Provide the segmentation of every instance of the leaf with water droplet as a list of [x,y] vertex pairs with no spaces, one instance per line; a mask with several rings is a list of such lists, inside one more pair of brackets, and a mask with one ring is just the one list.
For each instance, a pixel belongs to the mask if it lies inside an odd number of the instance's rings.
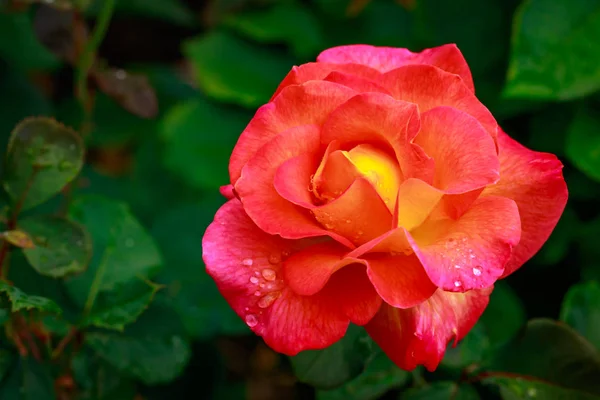
[[[77,133],[52,119],[44,117],[26,118],[16,126],[12,133],[8,144],[3,184],[5,189],[15,203],[24,197],[22,208],[27,209],[44,202],[59,192],[78,175],[83,163],[84,153],[84,147],[81,139]],[[69,168],[65,168],[65,162],[69,163]]]
[[576,390],[565,388],[545,382],[538,381],[529,377],[519,377],[491,376],[480,381],[485,385],[499,388],[501,398],[508,400],[598,400],[600,397],[583,391]]
[[30,265],[40,274],[52,277],[61,277],[83,271],[89,263],[92,253],[92,243],[89,235],[83,226],[61,217],[51,216],[33,216],[18,222],[19,227],[31,235],[34,239],[35,247],[22,250]]
[[[150,278],[158,272],[162,264],[162,259],[158,249],[152,238],[132,214],[126,204],[98,196],[84,196],[73,202],[69,210],[70,217],[85,227],[89,233],[94,244],[94,250],[90,264],[85,272],[66,281],[66,289],[78,305],[84,305],[94,281],[99,292],[113,292],[118,290],[121,285],[136,281],[141,277]],[[130,247],[132,240],[135,245]]]
[[22,248],[31,248],[36,247],[32,240],[30,236],[25,232],[18,230],[12,230],[10,231],[6,231],[1,233],[1,235],[6,241],[10,243],[14,246]]
[[7,296],[8,300],[10,303],[10,308],[13,313],[22,310],[35,310],[59,314],[62,312],[58,305],[52,300],[39,296],[31,296],[19,289],[10,285],[6,282],[0,280],[0,292]]

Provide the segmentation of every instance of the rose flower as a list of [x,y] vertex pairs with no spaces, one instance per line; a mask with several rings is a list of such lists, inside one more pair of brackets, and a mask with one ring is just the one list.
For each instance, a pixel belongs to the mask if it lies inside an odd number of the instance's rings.
[[513,273],[539,250],[554,228],[567,202],[567,189],[562,174],[562,164],[554,155],[530,151],[504,133],[486,107],[476,98],[470,70],[457,46],[447,45],[414,53],[404,49],[356,45],[331,48],[318,55],[317,61],[292,68],[268,103],[260,108],[241,135],[228,164],[231,184],[221,190],[230,200],[220,208],[203,239],[203,256],[207,270],[232,308],[274,350],[292,356],[303,350],[325,348],[343,337],[350,323],[361,325],[399,367],[410,370],[421,364],[434,371],[442,358],[449,341],[464,338],[486,308],[495,281]]

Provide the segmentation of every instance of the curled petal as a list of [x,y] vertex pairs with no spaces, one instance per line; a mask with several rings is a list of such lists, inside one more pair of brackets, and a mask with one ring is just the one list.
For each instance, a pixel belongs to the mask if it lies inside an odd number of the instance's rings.
[[219,188],[219,193],[223,196],[228,200],[234,199],[235,195],[235,194],[233,185],[229,184],[228,185],[224,185]]
[[398,225],[409,231],[419,226],[427,218],[443,196],[443,192],[434,188],[426,183],[418,179],[410,178],[403,182],[400,187],[398,192],[397,219]]
[[320,81],[311,81],[301,85],[294,85],[287,87],[271,102],[260,108],[241,135],[234,149],[230,160],[229,169],[231,183],[235,184],[239,178],[243,167],[254,155],[260,148],[280,133],[291,128],[302,125],[321,125],[332,110],[357,93],[350,88],[330,82]]
[[490,287],[503,274],[505,266],[511,255],[511,249],[520,241],[520,222],[518,209],[514,201],[502,197],[488,196],[477,199],[469,210],[457,220],[441,220],[429,223],[425,223],[411,234],[408,238],[415,253],[422,263],[429,277],[436,286],[447,291],[463,292],[468,290]]
[[419,365],[423,365],[430,371],[434,371],[442,359],[448,343],[454,338],[455,344],[465,336],[472,328],[487,306],[492,288],[480,290],[475,290],[464,293],[451,293],[438,290],[427,300],[419,305],[409,309],[399,309],[385,304],[381,306],[378,313],[365,327],[369,334],[395,364],[406,370],[412,370]]
[[493,195],[506,197],[516,201],[521,219],[521,239],[518,245],[514,248],[510,259],[502,276],[504,277],[512,273],[533,256],[547,240],[561,216],[566,204],[568,196],[568,190],[562,174],[562,164],[554,155],[532,151],[516,142],[505,133],[500,130],[498,138],[500,165],[500,181],[496,184],[485,189],[482,196]]
[[430,65],[407,65],[386,73],[376,82],[392,93],[393,98],[417,104],[421,113],[439,106],[449,106],[465,112],[476,118],[489,134],[495,139],[497,135],[497,123],[491,113],[475,96],[460,77],[446,72]]
[[474,91],[472,76],[467,63],[457,46],[453,44],[447,44],[417,53],[402,48],[380,47],[365,45],[352,45],[335,47],[324,51],[317,58],[318,62],[343,64],[350,63],[365,65],[382,72],[387,72],[407,64],[425,64],[434,66],[453,74],[459,75],[470,90]]
[[314,296],[301,296],[293,292],[284,282],[281,261],[287,254],[311,243],[303,241],[291,241],[267,234],[257,227],[245,213],[240,202],[236,198],[223,205],[216,215],[214,221],[207,229],[203,239],[203,256],[207,272],[215,281],[220,291],[230,305],[255,333],[263,337],[266,343],[276,351],[289,355],[294,355],[303,350],[324,348],[332,344],[344,336],[349,323],[348,318],[325,291]]

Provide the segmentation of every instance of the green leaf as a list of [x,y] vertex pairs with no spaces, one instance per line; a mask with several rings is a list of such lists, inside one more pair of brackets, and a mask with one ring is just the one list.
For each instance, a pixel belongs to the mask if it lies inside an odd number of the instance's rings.
[[332,389],[338,387],[356,377],[362,372],[372,351],[372,343],[363,329],[354,325],[350,325],[345,337],[324,350],[312,350],[304,351],[291,358],[293,369],[298,380],[320,389]]
[[177,376],[182,372],[190,357],[190,347],[180,336],[173,336],[165,338],[148,337],[142,338],[114,334],[96,333],[88,333],[85,338],[85,344],[95,351],[98,356],[117,369],[150,385],[168,382]]
[[4,348],[0,348],[0,382],[5,379],[6,376],[10,374],[10,373],[13,368],[16,357],[14,353]]
[[[116,3],[116,10],[117,14],[122,15],[140,16],[163,20],[181,26],[193,26],[195,22],[194,13],[185,6],[182,1],[178,0],[121,0]],[[101,9],[103,0],[93,0],[86,12],[86,16],[96,17]]]
[[490,341],[487,334],[487,331],[482,323],[477,323],[471,331],[467,335],[455,348],[453,344],[449,344],[447,348],[446,353],[442,361],[442,365],[452,368],[459,369],[466,367],[472,364],[480,362],[489,350],[490,346]]
[[194,187],[215,190],[228,181],[228,158],[239,136],[251,118],[250,114],[237,110],[217,106],[201,98],[192,101],[181,103],[170,110],[161,123],[161,135],[165,143],[164,158],[164,163],[167,168],[179,176],[188,184]]
[[576,114],[567,134],[566,149],[566,154],[569,160],[578,168],[587,175],[597,181],[600,181],[600,117],[598,117],[598,112],[583,105]]
[[505,94],[508,97],[556,100],[568,100],[581,97],[600,89],[600,44],[597,40],[600,35],[600,5],[597,1],[577,0],[566,2],[551,0],[526,0],[520,7],[514,18],[514,30],[512,40],[512,47]]
[[123,203],[95,196],[85,196],[72,203],[69,211],[71,218],[85,226],[92,238],[94,250],[91,262],[87,270],[78,276],[72,278],[66,282],[68,292],[79,305],[86,304],[89,311],[98,293],[117,290],[119,286],[141,278],[149,278],[159,270],[162,262],[160,254],[152,238],[135,218],[131,214],[127,205]]
[[482,380],[482,383],[499,387],[501,396],[503,400],[529,400],[533,399],[554,400],[598,400],[600,397],[574,390],[562,388],[543,382],[528,379],[509,377],[490,377]]
[[23,253],[30,264],[38,273],[55,278],[83,271],[87,266],[92,254],[92,246],[90,237],[84,228],[80,225],[63,218],[54,216],[33,216],[19,221],[19,227],[28,233],[33,239],[35,247],[23,249]]
[[576,237],[576,234],[579,230],[579,220],[574,210],[568,205],[564,211],[551,235],[542,248],[536,255],[535,262],[542,265],[556,265],[566,257],[573,241]]
[[3,380],[0,386],[0,398],[3,400],[56,400],[53,380],[50,368],[46,365],[40,363],[32,358],[21,358],[17,363],[13,363],[10,374]]
[[265,10],[254,10],[243,13],[230,14],[223,21],[226,26],[240,33],[257,41],[267,43],[286,43],[291,46],[295,54],[300,58],[314,56],[318,51],[323,49],[323,40],[319,24],[315,17],[306,6],[296,3],[279,3]]
[[570,288],[565,297],[562,306],[560,320],[566,323],[572,327],[584,337],[600,351],[600,283],[592,281],[590,282],[575,285]]
[[524,332],[497,352],[493,360],[489,364],[488,370],[521,375],[539,379],[566,388],[575,389],[593,394],[600,395],[600,380],[597,379],[600,374],[600,356],[594,347],[567,325],[546,319],[534,319],[529,322]]
[[30,17],[25,13],[0,13],[0,58],[7,61],[10,65],[19,70],[39,70],[54,69],[60,65],[59,60],[38,41],[35,35]]
[[108,365],[88,349],[83,350],[74,355],[72,362],[73,376],[79,389],[78,400],[132,400],[137,393],[136,386],[132,379],[122,376],[115,368]]
[[151,282],[145,281],[141,283],[145,286],[143,290],[136,290],[128,285],[118,290],[110,296],[110,303],[103,305],[96,305],[84,319],[80,325],[83,326],[93,326],[120,331],[123,331],[125,325],[132,323],[146,310],[157,292],[162,286],[154,284]]
[[470,400],[478,400],[480,398],[477,392],[472,386],[465,384],[459,384],[452,382],[435,382],[429,385],[417,388],[410,389],[402,393],[399,400]]
[[213,32],[206,35],[192,39],[184,43],[183,48],[184,53],[192,64],[196,81],[203,91],[210,96],[222,101],[234,103],[251,108],[255,108],[269,101],[279,84],[295,63],[293,59],[285,55],[253,45],[224,32]]
[[43,117],[26,118],[12,132],[8,147],[5,168],[4,187],[15,202],[20,202],[23,197],[22,209],[26,209],[44,202],[56,194],[66,185],[77,176],[83,164],[84,150],[82,142],[77,133],[52,119]]
[[39,296],[29,296],[21,290],[3,281],[0,281],[0,292],[6,295],[11,304],[11,311],[16,312],[22,310],[38,310],[44,312],[61,313],[61,310],[55,302],[49,299]]
[[484,327],[491,346],[494,348],[504,344],[515,336],[520,329],[526,324],[526,316],[523,304],[520,299],[507,283],[502,281],[496,283],[489,302],[488,306],[481,317],[480,322]]
[[379,352],[369,364],[364,372],[355,378],[336,389],[326,391],[324,390],[317,391],[317,400],[375,400],[390,390],[404,385],[410,379],[410,374],[407,372],[398,368],[383,352]]
[[152,228],[152,233],[164,256],[165,266],[156,279],[167,286],[163,293],[171,299],[173,306],[181,317],[189,335],[196,339],[208,339],[218,334],[235,335],[250,333],[247,325],[233,311],[219,292],[214,282],[206,272],[202,259],[202,249],[197,243],[201,243],[204,232],[223,200],[220,195],[203,199],[194,205],[182,205],[166,210],[158,216]]

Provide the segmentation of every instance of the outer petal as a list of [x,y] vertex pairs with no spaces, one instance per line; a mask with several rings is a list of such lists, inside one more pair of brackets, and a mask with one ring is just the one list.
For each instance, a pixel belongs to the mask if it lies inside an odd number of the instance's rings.
[[459,75],[470,90],[475,91],[470,70],[461,52],[455,44],[447,44],[441,46],[425,50],[419,53],[414,53],[406,49],[386,47],[379,47],[368,45],[352,45],[335,47],[324,51],[317,58],[317,62],[342,64],[351,63],[364,65],[382,72],[387,72],[407,64],[426,64],[434,66],[453,74]]
[[475,201],[470,209],[458,220],[443,220],[424,224],[412,233],[408,238],[415,253],[422,263],[429,277],[435,285],[444,290],[462,292],[473,289],[491,287],[502,274],[511,254],[511,249],[519,242],[520,232],[520,222],[518,210],[514,201],[503,197],[489,196]]
[[294,355],[303,350],[325,348],[338,340],[345,334],[348,324],[348,319],[325,292],[309,297],[299,296],[286,286],[282,278],[281,259],[301,245],[300,241],[290,241],[269,235],[260,230],[245,213],[240,202],[234,199],[225,204],[217,213],[214,221],[208,228],[203,239],[203,258],[208,272],[216,282],[220,291],[234,310],[256,334],[263,337],[266,343],[275,350],[290,355]]
[[349,241],[340,236],[326,231],[316,222],[309,212],[291,203],[279,195],[274,186],[274,179],[278,168],[288,159],[305,154],[316,154],[319,148],[319,128],[314,125],[305,125],[292,128],[277,136],[259,150],[243,169],[242,175],[235,185],[236,190],[247,214],[261,229],[270,234],[277,234],[283,237],[293,239],[328,235],[345,244],[352,247]]
[[512,256],[506,267],[503,277],[512,273],[528,260],[538,251],[548,238],[556,225],[565,207],[568,196],[568,190],[562,174],[562,164],[554,155],[532,151],[521,145],[512,139],[505,133],[500,130],[498,138],[500,165],[500,180],[496,185],[489,187],[483,192],[483,196],[489,195],[504,196],[514,200],[518,206],[521,219],[521,239],[519,243],[513,250]]
[[421,113],[439,106],[449,106],[465,112],[476,118],[479,122],[493,138],[496,138],[498,126],[494,118],[487,108],[477,99],[473,93],[458,76],[451,74],[429,65],[407,65],[383,74],[377,82],[391,92],[394,98],[417,104]]
[[440,189],[449,194],[456,194],[463,193],[495,183],[499,180],[499,162],[494,141],[475,118],[466,113],[451,107],[436,107],[426,112],[421,115],[421,130],[415,139],[415,143],[419,145],[435,162],[435,174],[433,182],[433,186]]
[[233,199],[235,196],[234,188],[233,185],[229,184],[228,185],[224,185],[219,188],[219,193],[223,196],[228,200]]
[[463,338],[473,327],[485,309],[489,301],[491,289],[475,290],[464,293],[450,293],[439,290],[428,300],[415,307],[404,310],[392,307],[384,304],[380,309],[377,315],[365,327],[368,333],[390,358],[401,368],[407,370],[412,370],[419,365],[424,365],[430,371],[434,371],[443,357],[448,343],[454,338],[455,343]]
[[376,290],[386,303],[394,307],[405,308],[413,307],[428,299],[436,290],[436,286],[431,282],[417,257],[413,255],[379,256],[373,255],[366,260],[368,265],[367,273]]
[[260,108],[241,135],[234,149],[230,160],[229,171],[231,183],[235,184],[239,178],[243,167],[263,145],[282,132],[290,128],[308,124],[321,125],[332,110],[357,93],[350,88],[330,82],[318,81],[312,81],[301,85],[295,85],[288,87],[271,102]]

